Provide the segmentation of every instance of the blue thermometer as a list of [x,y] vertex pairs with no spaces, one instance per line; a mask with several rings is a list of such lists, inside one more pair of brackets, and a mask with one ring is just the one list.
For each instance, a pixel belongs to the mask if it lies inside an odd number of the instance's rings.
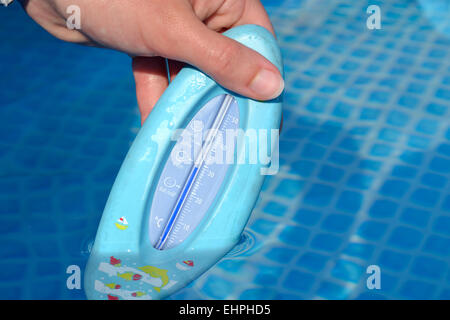
[[[238,95],[223,88],[206,75],[189,65],[183,69],[165,91],[134,141],[123,163],[112,189],[103,213],[85,273],[85,290],[88,298],[117,300],[122,299],[161,299],[182,288],[205,272],[235,246],[249,218],[262,186],[267,169],[272,164],[258,156],[265,154],[270,159],[278,154],[272,148],[277,137],[272,135],[280,126],[282,97],[266,102],[252,100]],[[281,54],[275,39],[266,29],[253,25],[245,25],[228,30],[225,35],[255,50],[267,58],[283,72]]]

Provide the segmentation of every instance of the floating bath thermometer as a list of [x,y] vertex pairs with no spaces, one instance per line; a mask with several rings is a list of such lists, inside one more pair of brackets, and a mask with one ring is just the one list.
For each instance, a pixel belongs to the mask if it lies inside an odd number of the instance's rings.
[[[280,126],[281,110],[281,98],[266,102],[255,101],[234,94],[221,87],[210,78],[192,67],[185,67],[163,94],[133,143],[116,179],[103,214],[85,274],[85,290],[89,299],[161,299],[180,289],[199,276],[226,254],[238,241],[256,201],[265,176],[274,172],[273,167],[278,148],[273,148],[278,141],[275,133]],[[224,34],[259,52],[283,71],[280,52],[273,36],[262,27],[249,25],[233,28]]]

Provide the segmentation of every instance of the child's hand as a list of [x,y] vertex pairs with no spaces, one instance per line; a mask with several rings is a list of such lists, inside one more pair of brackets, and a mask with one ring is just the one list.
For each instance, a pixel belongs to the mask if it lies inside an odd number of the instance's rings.
[[[244,24],[258,24],[273,32],[269,19],[259,0],[21,0],[27,13],[46,30],[62,40],[111,48],[136,56],[133,60],[133,68],[136,84],[137,97],[143,122],[168,84],[163,57],[171,59],[171,70],[175,75],[184,62],[194,65],[214,78],[217,82],[231,90],[254,99],[267,100],[277,97],[283,91],[284,83],[278,69],[258,53],[219,33],[225,29]],[[70,30],[66,27],[67,7],[71,5],[77,5],[81,10],[81,30]]]

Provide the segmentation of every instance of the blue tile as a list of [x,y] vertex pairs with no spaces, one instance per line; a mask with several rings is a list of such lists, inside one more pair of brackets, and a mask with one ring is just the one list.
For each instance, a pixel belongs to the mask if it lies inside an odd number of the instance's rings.
[[240,294],[239,299],[246,300],[271,300],[275,298],[276,292],[277,291],[266,288],[255,288],[253,289],[249,289],[245,290]]
[[351,114],[354,108],[354,107],[348,104],[342,102],[338,102],[335,107],[332,113],[334,116],[342,118],[348,118]]
[[294,221],[304,225],[311,226],[316,224],[320,219],[322,215],[322,213],[321,212],[307,209],[300,208],[295,214],[293,218]]
[[398,204],[392,201],[388,200],[380,199],[382,200],[376,200],[371,207],[369,211],[369,213],[372,217],[377,218],[386,218],[394,216],[397,210],[398,206]]
[[342,140],[339,144],[339,147],[345,150],[352,151],[357,151],[361,148],[362,142],[361,140],[348,137],[343,139]]
[[281,233],[279,237],[280,237],[281,242],[282,241],[286,244],[292,245],[299,246],[305,245],[309,237],[309,230],[301,227],[287,226]]
[[416,275],[423,278],[434,279],[441,279],[444,275],[448,267],[446,262],[433,258],[424,256],[420,256],[415,258],[411,268],[411,272]]
[[230,273],[236,274],[240,272],[245,264],[245,261],[240,260],[228,259],[224,259],[226,260],[222,260],[218,265],[218,267]]
[[327,131],[323,130],[324,131],[319,131],[314,133],[310,136],[310,140],[315,142],[319,144],[325,145],[329,145],[335,140],[336,136],[336,134],[335,133],[331,131]]
[[364,243],[358,243],[352,242],[354,243],[349,243],[345,250],[344,251],[345,254],[355,257],[367,260],[371,257],[374,251],[375,246],[370,244]]
[[403,285],[400,289],[400,293],[401,293],[403,297],[411,299],[432,299],[435,292],[435,286],[429,283],[428,283],[421,281],[410,280],[403,284]]
[[405,126],[408,122],[409,120],[409,116],[403,112],[397,111],[396,112],[395,110],[390,112],[387,119],[387,123],[392,124],[390,125],[401,127]]
[[431,141],[429,138],[421,136],[412,135],[408,137],[407,145],[413,148],[423,149],[427,149],[429,146],[431,142]]
[[334,188],[325,185],[319,184],[315,184],[311,186],[311,187],[304,197],[304,202],[311,205],[321,207],[327,206],[330,203],[334,193]]
[[449,256],[450,254],[450,238],[443,237],[436,235],[431,235],[426,241],[424,247],[424,251],[435,254],[444,256]]
[[361,160],[359,164],[359,168],[362,169],[373,171],[378,171],[382,166],[382,162],[373,160],[363,159],[365,160]]
[[445,158],[439,157],[435,157],[431,160],[430,165],[430,169],[431,169],[438,172],[445,173],[449,173],[450,171],[450,160]]
[[301,295],[288,293],[278,292],[273,299],[276,300],[301,300],[303,299]]
[[356,283],[358,283],[361,276],[365,275],[365,270],[362,266],[351,261],[345,260],[338,260],[336,264],[331,271],[332,276],[340,280]]
[[25,259],[29,258],[30,254],[30,252],[27,247],[26,243],[25,243],[21,241],[7,240],[3,240],[2,243],[2,250],[0,250],[0,259],[3,261],[10,259]]
[[440,216],[436,218],[433,224],[433,229],[434,231],[445,235],[450,236],[450,216]]
[[355,157],[350,154],[341,152],[339,151],[335,151],[331,153],[328,159],[329,161],[339,165],[347,165],[351,163],[355,160]]
[[308,110],[315,113],[320,113],[324,112],[326,108],[329,101],[328,99],[320,97],[313,97],[310,101],[305,107]]
[[412,109],[416,108],[419,102],[419,99],[411,95],[403,95],[399,98],[398,103],[399,105],[407,108]]
[[434,103],[429,103],[426,108],[426,111],[430,113],[431,114],[438,116],[442,116],[446,114],[448,109],[445,105]]
[[298,266],[306,269],[312,272],[316,273],[321,271],[329,260],[329,257],[328,257],[324,255],[312,252],[307,252],[300,257],[296,263]]
[[321,225],[323,229],[331,232],[340,233],[346,232],[349,229],[353,222],[353,218],[349,216],[345,215],[335,214],[331,214],[333,215],[328,215],[324,220]]
[[424,228],[427,226],[429,219],[431,215],[430,212],[420,209],[410,207],[406,207],[403,211],[400,218],[401,220],[402,221],[413,226],[419,227],[420,228]]
[[306,292],[310,290],[315,281],[315,277],[312,274],[295,270],[289,273],[283,283],[284,288],[291,290],[303,292]]
[[439,124],[437,121],[430,119],[423,119],[419,121],[416,127],[416,131],[426,134],[435,134],[439,128]]
[[372,102],[377,103],[384,104],[388,102],[390,98],[391,93],[387,91],[377,90],[375,91],[373,91],[369,96],[369,101]]
[[350,176],[346,184],[350,187],[366,190],[370,188],[373,181],[373,176],[365,174],[361,174],[357,173]]
[[287,207],[279,203],[271,201],[264,207],[263,211],[269,214],[277,216],[282,216],[286,213],[287,209]]
[[415,177],[417,173],[417,169],[414,168],[414,167],[399,165],[396,166],[395,165],[392,171],[392,176],[394,176],[400,178],[411,179]]
[[296,250],[283,247],[274,247],[269,250],[265,255],[267,258],[271,260],[279,263],[286,264],[292,261],[297,252]]
[[321,159],[324,155],[326,151],[326,149],[325,148],[315,144],[309,143],[304,146],[302,151],[301,153],[302,157],[310,159]]
[[347,288],[332,282],[323,282],[317,291],[317,294],[321,297],[325,298],[326,299],[346,299],[350,293],[350,289]]
[[287,179],[283,179],[277,187],[274,192],[277,195],[281,197],[290,198],[290,199],[299,196],[300,193],[304,185],[304,181],[298,180]]
[[407,150],[400,155],[400,159],[407,163],[411,165],[419,165],[422,163],[424,155],[423,153],[415,151]]
[[339,181],[342,177],[344,175],[345,171],[336,167],[331,166],[327,165],[323,165],[319,173],[319,178],[326,181],[334,182]]
[[20,203],[18,199],[12,198],[0,198],[0,214],[9,216],[12,215],[19,214],[20,210]]
[[404,271],[407,267],[411,258],[411,256],[409,255],[394,251],[390,250],[384,250],[380,255],[379,260],[380,266],[383,271],[386,268],[393,271],[397,272]]
[[361,109],[360,118],[361,120],[365,120],[372,121],[378,119],[379,116],[381,112],[381,110],[373,108],[366,108],[368,107]]
[[2,270],[0,274],[0,282],[5,283],[17,281],[26,278],[28,266],[24,263],[14,262],[5,262],[7,263],[3,263]]
[[374,144],[370,150],[370,155],[377,157],[386,157],[390,155],[393,150],[393,148],[387,145],[381,144]]
[[398,199],[402,197],[407,191],[409,189],[410,183],[406,181],[402,180],[387,180],[382,186],[380,189],[380,194],[387,196],[393,197]]
[[254,281],[256,284],[265,285],[276,284],[278,281],[283,271],[283,267],[276,266],[260,265],[256,273]]
[[439,296],[438,299],[443,300],[450,300],[450,289],[444,289]]
[[53,280],[47,281],[49,280],[45,281],[37,281],[33,283],[32,282],[31,289],[32,295],[36,298],[34,299],[43,300],[52,299],[52,297],[55,297],[60,296],[61,292],[65,287],[64,284],[57,280]]
[[450,195],[447,195],[444,200],[442,205],[442,209],[446,211],[450,211]]
[[372,292],[364,292],[360,294],[360,295],[356,297],[356,300],[386,300],[387,298],[383,295],[378,293]]
[[422,188],[417,188],[411,195],[411,201],[416,204],[419,205],[427,207],[434,207],[438,201],[440,196],[440,193],[434,190]]
[[413,249],[418,247],[423,237],[422,233],[414,229],[406,227],[396,227],[392,232],[389,238],[388,243],[393,246],[396,247],[407,250]]
[[441,143],[437,149],[438,153],[439,153],[445,156],[450,157],[450,144],[444,143]]
[[292,163],[292,170],[297,174],[303,177],[309,177],[312,173],[316,165],[314,162],[305,160],[301,160]]
[[266,236],[271,234],[275,228],[276,227],[276,223],[273,221],[262,219],[258,219],[252,224],[250,226],[251,229],[256,232],[262,234]]
[[441,88],[437,90],[436,91],[435,96],[438,98],[445,100],[450,101],[450,90],[442,88]]
[[336,208],[345,212],[354,214],[359,211],[360,208],[363,200],[363,196],[361,193],[352,191],[343,191],[339,197],[338,202],[337,200]]
[[399,140],[399,139],[402,135],[401,131],[395,129],[389,128],[384,128],[382,129],[381,129],[378,135],[379,140],[385,141],[388,142],[395,142]]
[[436,174],[432,173],[426,173],[422,175],[421,179],[421,183],[427,186],[432,187],[439,188],[443,188],[447,182],[447,178],[441,175]]
[[205,284],[202,289],[209,296],[216,299],[223,299],[231,292],[233,288],[233,284],[230,282],[226,280],[214,275],[210,275],[205,282]]
[[386,232],[388,224],[369,220],[362,223],[357,232],[358,235],[365,239],[375,241],[380,239]]
[[312,248],[323,251],[332,252],[338,250],[342,242],[342,240],[340,237],[329,234],[322,233],[317,235],[312,239],[311,244],[311,248]]

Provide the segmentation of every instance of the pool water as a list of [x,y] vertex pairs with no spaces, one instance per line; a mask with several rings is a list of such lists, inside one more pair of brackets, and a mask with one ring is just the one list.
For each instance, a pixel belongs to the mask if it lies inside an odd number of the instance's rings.
[[[240,243],[220,262],[186,288],[173,295],[174,299],[450,299],[450,16],[450,5],[446,0],[338,1],[264,0],[278,34],[285,61],[286,83],[283,130],[280,145],[280,174],[267,178],[257,205]],[[28,18],[16,3],[6,9],[1,8],[0,93],[0,299],[85,299],[84,290],[67,290],[67,265],[78,265],[84,269],[107,196],[123,159],[140,126],[129,57],[107,50],[80,47],[54,39]],[[381,11],[381,30],[369,30],[366,26],[368,4],[380,5]],[[381,289],[369,289],[367,268],[374,265],[381,269]]]

